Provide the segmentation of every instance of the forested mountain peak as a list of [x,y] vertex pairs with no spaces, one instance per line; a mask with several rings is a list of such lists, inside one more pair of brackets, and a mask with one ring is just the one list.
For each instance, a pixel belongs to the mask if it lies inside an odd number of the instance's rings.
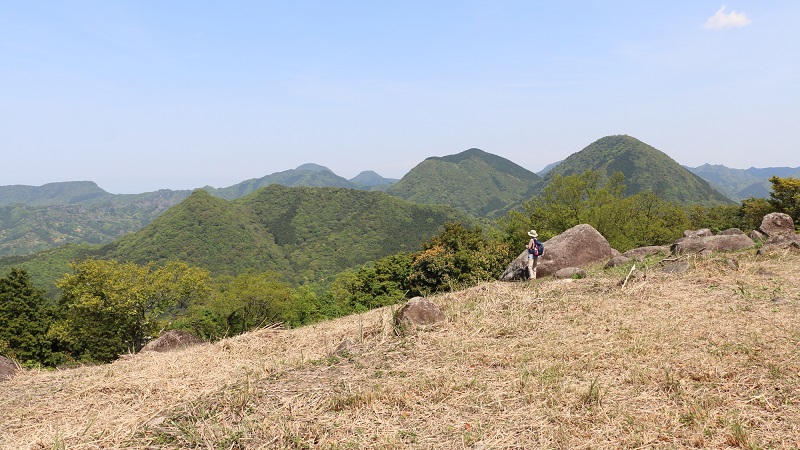
[[333,171],[326,167],[318,164],[312,163],[306,163],[297,167],[295,170],[302,171],[307,171],[320,172],[324,171],[334,173]]
[[416,203],[433,204],[447,204],[461,211],[477,216],[492,217],[505,212],[514,204],[525,200],[531,195],[534,186],[541,178],[534,173],[502,157],[488,153],[479,149],[473,148],[454,155],[427,158],[410,171],[386,192]]
[[708,182],[689,171],[663,152],[633,137],[626,135],[615,135],[601,138],[578,152],[571,155],[547,174],[548,179],[556,175],[566,176],[578,174],[588,171],[599,171],[603,177],[611,176],[616,171],[624,174],[627,188],[625,194],[630,195],[645,191],[651,191],[657,193],[665,199],[686,204],[699,204],[710,205],[731,203],[731,200],[710,186]]

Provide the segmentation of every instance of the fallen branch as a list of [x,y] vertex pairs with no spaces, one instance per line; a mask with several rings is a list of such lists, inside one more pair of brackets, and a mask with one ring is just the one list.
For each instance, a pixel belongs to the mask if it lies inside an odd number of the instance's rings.
[[636,269],[636,268],[635,264],[633,264],[629,273],[626,277],[622,284],[621,289],[624,289],[629,279],[633,273]]

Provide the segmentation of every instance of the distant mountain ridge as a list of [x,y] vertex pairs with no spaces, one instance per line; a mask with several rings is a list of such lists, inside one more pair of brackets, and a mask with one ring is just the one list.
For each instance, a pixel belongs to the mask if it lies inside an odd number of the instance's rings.
[[513,205],[528,198],[541,177],[509,160],[475,148],[454,155],[427,158],[406,174],[403,178],[388,189],[387,193],[416,203],[429,204],[445,204],[465,213],[480,217],[495,217],[504,213]]
[[136,232],[130,233],[108,244],[89,249],[64,246],[49,252],[47,256],[35,255],[0,258],[0,268],[21,267],[46,259],[50,284],[67,270],[63,253],[140,263],[180,260],[208,270],[214,275],[235,275],[249,270],[274,271],[293,283],[324,281],[344,270],[402,251],[418,251],[422,242],[440,231],[445,223],[455,221],[471,224],[471,219],[447,206],[415,204],[381,192],[327,187],[289,187],[273,184],[232,202],[215,196],[199,189]]
[[97,202],[112,198],[114,194],[109,193],[102,189],[95,183],[91,181],[72,181],[70,182],[58,182],[48,183],[41,186],[14,185],[0,186],[0,206],[8,206],[18,204],[33,206],[68,205],[80,203]]
[[740,169],[729,168],[723,165],[705,164],[697,167],[686,167],[687,169],[706,180],[729,198],[737,202],[749,197],[768,198],[771,191],[771,184],[768,179],[773,176],[784,177],[800,177],[800,167],[776,167]]
[[[190,195],[191,190],[162,190],[138,194],[110,194],[91,181],[52,182],[41,186],[9,185],[0,187],[0,256],[24,255],[71,243],[103,244],[140,229],[171,207],[179,203]],[[358,176],[359,183],[341,178],[325,166],[309,163],[292,170],[275,173],[258,179],[247,180],[232,186],[218,189],[206,186],[205,190],[218,197],[232,200],[246,195],[264,186],[275,184],[290,186],[324,186],[366,190],[386,190],[395,180],[384,178],[374,172],[364,172]]]
[[708,182],[684,168],[663,152],[635,138],[625,135],[617,135],[601,138],[578,152],[571,155],[547,173],[545,181],[556,175],[566,176],[579,174],[588,171],[600,171],[602,176],[607,177],[618,171],[625,175],[626,196],[650,190],[667,200],[687,204],[700,204],[708,206],[733,203],[727,197],[710,186]]

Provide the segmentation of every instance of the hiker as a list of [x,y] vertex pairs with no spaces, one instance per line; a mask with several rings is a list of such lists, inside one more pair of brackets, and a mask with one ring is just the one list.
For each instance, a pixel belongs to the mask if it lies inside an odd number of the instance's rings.
[[537,238],[538,234],[535,230],[531,230],[527,233],[531,238],[526,246],[528,253],[527,268],[530,281],[534,281],[536,278],[536,271],[538,264],[538,259],[542,252],[543,246]]

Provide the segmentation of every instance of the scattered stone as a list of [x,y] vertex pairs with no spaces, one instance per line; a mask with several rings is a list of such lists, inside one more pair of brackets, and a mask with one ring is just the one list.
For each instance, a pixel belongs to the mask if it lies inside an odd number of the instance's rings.
[[706,229],[690,230],[686,230],[682,233],[684,238],[694,238],[712,236],[713,234],[710,229],[704,228]]
[[794,235],[795,233],[793,220],[788,214],[774,212],[768,214],[763,217],[762,222],[758,230],[759,231],[769,237],[771,237],[782,234]]
[[170,330],[159,337],[151,341],[142,348],[140,352],[165,352],[182,349],[205,342],[201,339],[184,330]]
[[13,360],[0,356],[0,382],[11,378],[17,374],[20,370],[20,367]]
[[768,237],[762,233],[757,230],[752,230],[748,235],[749,237],[755,241],[763,241]]
[[759,269],[754,272],[758,275],[764,276],[767,277],[775,277],[776,275],[775,273],[763,269]]
[[612,257],[606,264],[605,267],[606,269],[615,267],[623,265],[629,263],[633,258],[623,255],[622,255]]
[[446,316],[437,305],[423,297],[415,297],[411,299],[396,312],[394,318],[395,325],[405,326],[410,325],[414,326],[423,325],[431,325],[445,320]]
[[665,264],[662,270],[662,272],[675,274],[679,273],[683,273],[689,270],[690,264],[686,261],[676,261],[674,262],[670,262]]
[[641,261],[646,258],[650,256],[661,254],[665,255],[669,255],[670,251],[670,246],[646,246],[629,250],[623,253],[623,255],[637,261]]
[[786,298],[780,297],[776,297],[771,299],[771,301],[775,303],[784,303],[788,301]]
[[[544,255],[540,257],[537,272],[538,277],[548,276],[565,267],[580,267],[612,258],[614,252],[607,240],[595,229],[587,224],[581,224],[573,227],[545,242],[545,250]],[[501,280],[508,281],[521,278],[526,278],[527,256],[527,250],[524,250],[508,267],[501,276]]]
[[726,258],[724,262],[729,268],[733,270],[737,270],[739,269],[739,265],[738,260],[731,258]]
[[555,278],[562,279],[585,278],[587,274],[583,269],[576,267],[568,267],[556,271],[553,275]]

